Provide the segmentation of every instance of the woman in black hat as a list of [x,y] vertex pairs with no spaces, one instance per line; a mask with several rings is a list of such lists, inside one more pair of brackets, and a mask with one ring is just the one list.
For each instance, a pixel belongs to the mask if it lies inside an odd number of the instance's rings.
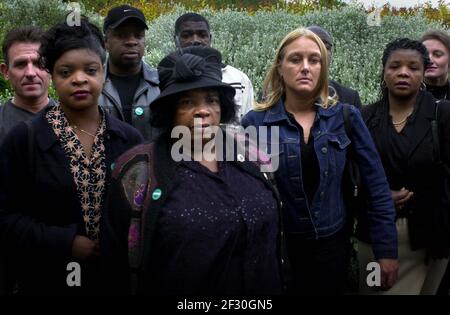
[[[221,54],[212,48],[193,47],[166,56],[158,66],[161,94],[151,105],[155,117],[153,123],[166,130],[153,144],[140,145],[123,155],[116,163],[108,208],[104,215],[104,233],[101,242],[106,271],[112,275],[113,280],[111,286],[120,291],[125,292],[135,288],[142,294],[170,295],[275,294],[281,293],[279,204],[276,191],[269,180],[269,174],[260,172],[259,162],[248,162],[246,152],[227,155],[227,162],[220,158],[219,153],[229,153],[231,149],[217,146],[227,137],[219,127],[219,123],[227,123],[235,116],[234,91],[232,87],[221,82]],[[181,135],[183,139],[173,139]]]

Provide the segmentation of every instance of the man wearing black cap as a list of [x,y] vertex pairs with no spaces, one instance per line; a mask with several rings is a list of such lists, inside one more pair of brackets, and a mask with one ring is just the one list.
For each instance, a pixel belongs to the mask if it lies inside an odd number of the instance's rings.
[[[329,79],[329,85],[334,89],[337,94],[339,101],[344,103],[353,105],[360,109],[362,105],[358,92],[354,90],[344,86],[336,81]],[[328,65],[332,64],[331,63],[332,54],[333,40],[330,34],[326,30],[319,26],[315,25],[306,28],[316,34],[324,43],[326,47],[327,51],[328,61]],[[334,90],[329,94],[334,96]]]
[[110,113],[122,120],[126,121],[140,131],[146,140],[153,140],[158,134],[158,130],[150,126],[151,115],[149,105],[159,94],[159,83],[157,71],[149,67],[142,59],[144,53],[145,37],[145,31],[148,27],[144,15],[139,9],[126,5],[111,8],[104,21],[105,44],[109,54],[104,88],[98,103]]

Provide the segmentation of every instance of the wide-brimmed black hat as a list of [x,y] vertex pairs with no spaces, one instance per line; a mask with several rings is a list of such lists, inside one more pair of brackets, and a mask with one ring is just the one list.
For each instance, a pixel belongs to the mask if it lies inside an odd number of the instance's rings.
[[114,29],[127,20],[132,19],[143,26],[146,30],[148,28],[145,17],[142,11],[136,8],[132,7],[128,5],[122,5],[117,7],[112,8],[108,13],[104,21],[103,30],[105,34],[109,27],[110,28]]
[[217,88],[222,89],[227,97],[233,100],[235,93],[235,89],[231,86],[222,82],[222,72],[221,68],[222,62],[222,58],[220,52],[210,47],[205,47],[197,46],[185,48],[183,50],[174,52],[162,59],[158,66],[158,72],[159,76],[161,93],[150,105],[152,109],[158,108],[171,97],[179,93],[201,88]]

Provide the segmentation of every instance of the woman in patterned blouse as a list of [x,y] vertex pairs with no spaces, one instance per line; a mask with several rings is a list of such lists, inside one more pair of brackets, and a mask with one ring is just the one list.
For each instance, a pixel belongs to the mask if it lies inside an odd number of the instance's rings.
[[70,26],[63,22],[56,25],[45,34],[40,50],[42,66],[51,74],[55,90],[59,98],[59,104],[43,111],[30,125],[20,124],[7,136],[0,150],[0,233],[2,241],[12,252],[17,270],[18,292],[22,294],[74,294],[99,293],[100,279],[98,269],[99,244],[99,224],[112,163],[116,157],[143,139],[135,129],[105,113],[98,105],[97,100],[103,86],[104,78],[105,49],[102,34],[96,26],[83,19],[80,26]]

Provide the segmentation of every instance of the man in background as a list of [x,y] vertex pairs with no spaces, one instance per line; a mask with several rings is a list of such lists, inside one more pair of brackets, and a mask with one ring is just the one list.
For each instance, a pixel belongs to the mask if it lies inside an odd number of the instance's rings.
[[39,112],[48,105],[54,104],[53,100],[48,97],[48,89],[50,81],[50,74],[39,65],[38,54],[41,38],[43,33],[39,28],[32,26],[26,26],[13,29],[6,34],[2,48],[4,63],[0,64],[0,69],[5,79],[9,81],[14,92],[13,98],[9,100],[0,107],[0,144],[4,137],[14,126],[20,122],[32,119]]
[[151,113],[149,105],[159,94],[159,81],[157,71],[153,69],[143,61],[145,46],[145,32],[148,28],[144,15],[139,9],[126,5],[111,8],[104,21],[105,45],[109,54],[108,58],[104,88],[99,98],[99,104],[114,116],[138,129],[146,140],[154,140],[160,132],[151,126]]
[[[14,92],[13,98],[9,100],[0,107],[0,146],[4,137],[14,126],[23,121],[28,121],[34,117],[47,106],[56,103],[48,97],[48,90],[50,79],[50,74],[39,65],[38,54],[41,38],[43,33],[39,28],[32,26],[26,26],[13,29],[6,34],[2,47],[4,62],[0,64],[0,69],[5,79],[9,81]],[[8,262],[8,255],[0,242],[0,296],[10,294],[13,292],[14,281],[13,268]]]
[[[191,46],[210,46],[212,37],[210,31],[210,26],[208,21],[201,15],[194,13],[187,13],[182,15],[176,20],[174,37],[175,43],[178,48],[183,48]],[[253,105],[253,86],[247,75],[241,71],[229,65],[222,64],[222,82],[226,83],[235,88],[236,92],[234,100],[238,108],[237,112],[236,123],[239,123],[241,119],[246,113],[252,109]]]

